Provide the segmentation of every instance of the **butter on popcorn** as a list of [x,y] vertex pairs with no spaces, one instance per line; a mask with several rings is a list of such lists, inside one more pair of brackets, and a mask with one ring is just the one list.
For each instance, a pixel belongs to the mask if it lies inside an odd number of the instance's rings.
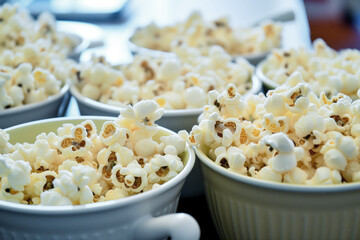
[[[193,127],[190,133],[183,130],[179,132],[179,136],[186,140],[190,145],[198,146],[205,150],[205,154],[217,164],[229,171],[263,180],[286,183],[311,185],[332,184],[337,184],[360,181],[360,171],[359,150],[360,145],[359,100],[354,101],[345,94],[339,93],[329,98],[323,92],[318,96],[311,90],[311,86],[305,82],[300,74],[296,72],[288,77],[286,83],[273,90],[268,91],[267,95],[249,95],[242,99],[236,90],[236,86],[229,84],[225,90],[220,93],[215,90],[210,93],[210,99],[199,119],[199,124]],[[331,56],[336,53],[323,49],[319,45],[317,51],[323,56]]]
[[10,136],[4,131],[0,129],[0,200],[35,205],[77,205],[117,199],[147,191],[159,187],[177,175],[184,167],[181,156],[186,149],[186,141],[177,135],[168,135],[160,136],[156,135],[160,129],[155,121],[161,118],[163,111],[154,101],[148,100],[139,102],[132,106],[126,107],[120,116],[114,121],[106,121],[98,131],[92,120],[86,120],[77,125],[65,123],[57,129],[56,133],[42,133],[37,136],[35,143],[12,144],[9,142]]
[[202,16],[200,12],[195,11],[186,19],[171,26],[159,27],[153,23],[141,28],[137,29],[131,38],[130,41],[139,46],[155,50],[163,51],[167,52],[171,51],[171,47],[181,42],[189,46],[197,49],[204,55],[208,55],[208,49],[215,45],[221,46],[231,55],[246,55],[263,53],[268,51],[281,45],[281,37],[282,27],[279,23],[275,23],[271,21],[264,21],[257,26],[245,28],[235,28],[230,25],[228,19],[225,17],[210,21],[206,21]]

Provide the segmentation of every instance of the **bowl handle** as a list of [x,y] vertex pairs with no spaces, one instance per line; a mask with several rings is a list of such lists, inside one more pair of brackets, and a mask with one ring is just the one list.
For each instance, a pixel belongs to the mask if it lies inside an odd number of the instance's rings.
[[170,236],[172,240],[181,240],[183,239],[196,240],[200,238],[200,228],[196,220],[191,216],[187,214],[183,213],[175,213],[156,217],[148,216],[143,218],[135,223],[134,230],[134,239],[138,240],[147,239],[159,239]]

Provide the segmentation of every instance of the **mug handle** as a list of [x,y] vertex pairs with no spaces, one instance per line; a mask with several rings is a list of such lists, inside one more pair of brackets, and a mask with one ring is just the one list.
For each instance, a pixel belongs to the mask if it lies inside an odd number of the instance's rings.
[[134,239],[138,240],[149,239],[160,239],[166,237],[171,237],[172,240],[181,240],[185,239],[190,240],[198,240],[200,237],[200,228],[196,220],[191,216],[187,214],[183,213],[175,213],[156,217],[148,216],[143,218],[135,223],[134,229]]

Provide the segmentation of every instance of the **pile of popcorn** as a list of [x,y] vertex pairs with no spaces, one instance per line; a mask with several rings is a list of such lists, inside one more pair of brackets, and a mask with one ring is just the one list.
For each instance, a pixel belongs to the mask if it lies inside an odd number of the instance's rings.
[[28,12],[20,9],[15,5],[4,4],[0,8],[0,107],[0,111],[6,109],[45,100],[50,96],[58,94],[66,82],[75,77],[77,73],[75,61],[65,58],[76,44],[71,37],[63,33],[57,32],[55,26],[55,20],[53,16],[47,13],[41,14],[36,22],[31,17]]
[[227,18],[222,18],[212,21],[205,21],[199,12],[194,12],[184,22],[180,22],[172,26],[159,27],[153,23],[143,28],[138,29],[134,34],[131,39],[134,44],[146,48],[168,52],[172,51],[172,46],[179,42],[181,42],[190,47],[197,48],[204,55],[208,54],[208,50],[211,46],[218,45],[222,47],[231,55],[246,55],[257,54],[267,52],[281,45],[281,36],[282,26],[271,21],[266,21],[257,26],[246,28],[235,29],[230,26]]
[[360,50],[348,49],[337,52],[327,46],[325,42],[321,39],[316,39],[313,44],[313,49],[310,50],[303,48],[292,49],[288,51],[282,50],[275,50],[268,57],[264,63],[263,72],[266,77],[279,84],[283,84],[290,75],[295,71],[300,72],[304,80],[310,84],[313,91],[318,95],[319,95],[322,90],[329,97],[336,95],[338,93],[343,93],[349,96],[353,99],[357,99],[357,91],[360,87]]
[[201,108],[207,103],[208,99],[207,95],[210,90],[216,89],[220,91],[224,90],[227,83],[232,83],[236,85],[239,93],[244,94],[251,89],[252,85],[253,66],[248,63],[244,58],[238,58],[234,63],[230,56],[219,46],[212,46],[209,50],[209,56],[202,56],[198,50],[194,48],[189,48],[183,45],[179,45],[176,49],[177,57],[157,57],[145,55],[136,55],[132,63],[120,67],[118,70],[113,68],[101,59],[94,58],[90,62],[82,64],[79,68],[79,78],[75,79],[76,85],[83,96],[108,104],[116,106],[124,106],[128,104],[134,104],[144,99],[152,99],[165,109],[180,109]]
[[63,87],[66,80],[64,81],[56,77],[56,75],[64,79],[63,73],[61,74],[52,73],[48,70],[40,67],[33,68],[32,64],[28,63],[21,63],[18,67],[14,68],[0,64],[0,111],[3,110],[45,100],[50,96],[54,95],[60,92],[61,88]]
[[360,181],[360,163],[359,159],[360,137],[360,100],[353,101],[347,95],[340,93],[328,99],[323,91],[319,97],[312,91],[309,84],[303,81],[301,73],[296,72],[289,76],[285,84],[273,90],[268,91],[267,95],[250,95],[244,99],[237,93],[235,85],[229,84],[223,93],[214,90],[209,93],[210,99],[199,124],[194,126],[190,134],[182,130],[178,134],[191,144],[199,146],[209,158],[219,165],[230,171],[255,178],[277,182],[312,185],[335,184]]
[[56,22],[52,14],[45,12],[40,14],[37,20],[33,19],[27,10],[21,9],[16,5],[12,5],[5,3],[0,8],[0,52],[13,53],[15,58],[19,58],[19,55],[30,55],[39,50],[44,54],[54,54],[65,57],[68,56],[73,49],[78,44],[77,39],[70,35],[60,32],[56,30]]
[[162,117],[163,111],[153,100],[139,102],[133,106],[128,106],[121,110],[121,114],[115,121],[105,121],[99,134],[93,121],[87,120],[77,125],[65,124],[57,129],[57,134],[53,132],[38,134],[34,143],[18,143],[14,145],[9,142],[9,135],[4,131],[0,130],[0,200],[37,205],[76,205],[117,199],[154,189],[176,176],[184,167],[181,157],[186,147],[186,142],[176,134],[164,135],[154,122]]

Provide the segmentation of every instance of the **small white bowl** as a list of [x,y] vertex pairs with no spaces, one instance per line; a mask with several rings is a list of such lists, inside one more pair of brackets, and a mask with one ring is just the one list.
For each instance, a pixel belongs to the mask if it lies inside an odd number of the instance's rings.
[[41,119],[57,117],[58,116],[65,112],[70,96],[69,91],[69,87],[66,83],[62,88],[58,94],[50,96],[45,100],[43,101],[32,103],[17,107],[7,109],[0,111],[0,128],[5,128],[19,124],[27,122]]
[[292,239],[315,239],[319,240],[332,239],[360,239],[360,183],[351,183],[340,185],[316,186],[292,185],[261,180],[231,172],[220,166],[206,156],[201,148],[195,148],[196,154],[200,160],[204,178],[206,196],[209,206],[211,215],[221,239],[275,239],[279,240]]
[[255,75],[259,78],[263,85],[266,90],[270,90],[274,89],[279,86],[281,85],[279,84],[267,77],[264,73],[264,72],[266,65],[266,61],[261,61],[257,66],[255,70]]
[[[101,240],[106,239],[110,240],[121,239],[158,239],[170,236],[174,239],[199,239],[200,233],[199,226],[192,216],[182,213],[174,214],[177,208],[180,192],[186,178],[194,164],[194,151],[188,146],[183,157],[185,168],[175,177],[158,188],[139,194],[116,200],[73,206],[36,206],[0,201],[0,239],[14,239],[49,240],[62,239],[66,240],[83,239]],[[42,132],[56,131],[58,127],[65,123],[79,124],[86,119],[92,119],[100,130],[101,124],[115,118],[105,117],[77,117],[75,118],[61,118],[37,121],[15,126],[5,130],[10,136],[10,142],[34,142],[36,136]],[[166,129],[162,128],[158,135],[175,134]]]

